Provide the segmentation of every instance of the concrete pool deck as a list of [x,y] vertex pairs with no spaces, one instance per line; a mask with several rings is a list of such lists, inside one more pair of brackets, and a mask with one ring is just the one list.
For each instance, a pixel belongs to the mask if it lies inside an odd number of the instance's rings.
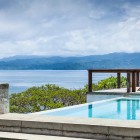
[[114,89],[100,90],[96,91],[88,92],[86,96],[86,101],[87,103],[92,102],[103,100],[115,98],[120,97],[135,96],[139,96],[140,98],[140,91],[137,90],[140,88],[140,87],[136,87],[136,92],[133,92],[127,93],[127,89],[126,88]]
[[0,140],[88,140],[90,139],[76,138],[67,137],[53,136],[40,135],[30,134],[26,134],[20,133],[6,132],[0,132]]
[[88,118],[70,117],[60,117],[42,116],[40,115],[22,114],[9,113],[7,114],[0,115],[0,131],[3,132],[21,133],[26,134],[46,135],[50,135],[54,136],[75,138],[102,139],[131,140],[135,140],[140,139],[140,122],[139,120],[131,121],[133,120],[126,121],[128,120],[123,120],[103,119],[97,119],[93,118],[89,119]]
[[127,89],[125,88],[119,88],[113,89],[101,90],[90,92],[88,92],[88,94],[93,93],[104,93],[107,94],[105,93],[114,94],[125,94],[132,95],[130,94],[135,95],[137,94],[140,95],[140,91],[137,90],[140,89],[140,87],[136,87],[136,92],[131,92],[127,93]]

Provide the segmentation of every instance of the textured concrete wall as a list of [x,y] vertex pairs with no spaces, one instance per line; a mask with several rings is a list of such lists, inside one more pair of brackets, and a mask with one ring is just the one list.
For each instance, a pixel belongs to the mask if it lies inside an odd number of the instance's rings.
[[92,102],[103,100],[115,98],[120,97],[122,97],[122,95],[109,95],[101,94],[103,95],[98,94],[100,95],[91,94],[87,94],[86,99],[86,101],[87,103]]
[[9,88],[9,84],[0,84],[0,114],[10,113],[9,112],[9,98],[8,94]]

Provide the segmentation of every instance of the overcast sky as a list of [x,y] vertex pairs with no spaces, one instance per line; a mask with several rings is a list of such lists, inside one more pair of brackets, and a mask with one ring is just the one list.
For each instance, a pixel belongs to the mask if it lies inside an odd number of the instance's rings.
[[115,52],[140,52],[140,0],[0,0],[0,58],[5,57],[17,55],[34,55],[57,56],[77,56],[84,55],[105,54]]

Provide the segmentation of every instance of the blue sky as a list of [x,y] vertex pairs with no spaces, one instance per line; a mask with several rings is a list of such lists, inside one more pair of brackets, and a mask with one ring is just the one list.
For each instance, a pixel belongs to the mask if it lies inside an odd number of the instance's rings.
[[86,55],[105,54],[115,52],[140,52],[140,0],[0,0],[0,58],[5,57],[17,55],[34,55],[57,56],[77,56]]

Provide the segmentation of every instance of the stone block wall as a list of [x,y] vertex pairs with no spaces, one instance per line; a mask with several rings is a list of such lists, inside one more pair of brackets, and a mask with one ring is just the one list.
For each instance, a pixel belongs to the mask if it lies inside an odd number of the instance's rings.
[[9,93],[8,95],[9,88],[9,84],[5,83],[7,84],[0,84],[0,114],[10,113],[9,112]]

